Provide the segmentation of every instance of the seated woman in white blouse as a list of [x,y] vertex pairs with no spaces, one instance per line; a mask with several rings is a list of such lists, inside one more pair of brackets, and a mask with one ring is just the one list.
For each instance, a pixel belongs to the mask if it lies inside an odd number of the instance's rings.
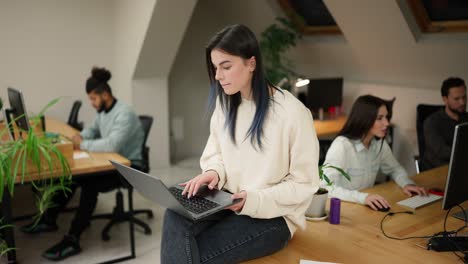
[[333,142],[328,151],[326,156],[325,163],[340,167],[350,175],[352,181],[349,181],[343,177],[334,169],[325,169],[325,173],[334,182],[334,186],[328,187],[330,197],[336,197],[346,201],[364,204],[375,210],[389,208],[390,206],[384,197],[377,194],[370,194],[358,191],[373,186],[375,181],[376,176],[379,171],[389,176],[402,188],[404,193],[410,196],[414,193],[420,195],[427,195],[425,188],[416,186],[414,182],[408,178],[407,173],[394,157],[390,148],[384,139],[389,125],[389,111],[387,101],[377,97],[369,95],[365,95],[359,97],[354,104],[347,121],[339,135]]

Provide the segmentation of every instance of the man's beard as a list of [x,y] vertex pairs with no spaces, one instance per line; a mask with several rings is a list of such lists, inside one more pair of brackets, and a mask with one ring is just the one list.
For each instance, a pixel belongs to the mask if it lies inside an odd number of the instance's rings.
[[464,109],[466,109],[466,105],[462,108],[465,110],[460,111],[456,109],[450,107],[450,106],[448,107],[450,111],[451,111],[457,114],[458,115],[464,114],[466,110]]
[[97,112],[100,113],[106,110],[105,103],[103,102],[101,102],[101,105],[97,108]]

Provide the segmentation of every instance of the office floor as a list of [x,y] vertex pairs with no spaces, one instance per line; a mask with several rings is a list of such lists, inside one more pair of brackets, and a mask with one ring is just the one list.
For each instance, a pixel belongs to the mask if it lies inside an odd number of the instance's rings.
[[[82,253],[64,260],[59,263],[97,263],[121,256],[129,255],[129,238],[128,223],[120,224],[112,228],[110,233],[111,239],[106,242],[101,240],[101,231],[108,220],[94,220],[91,225],[82,235],[81,241]],[[58,218],[59,231],[38,235],[27,235],[20,232],[19,227],[29,222],[27,221],[15,222],[15,234],[18,262],[22,264],[37,263],[57,263],[48,261],[41,257],[42,252],[63,238],[68,229],[73,213],[64,213]],[[152,230],[152,235],[145,235],[140,228],[136,227],[135,239],[136,243],[136,259],[124,263],[159,263],[160,253],[160,243],[162,220],[164,209],[158,205],[147,200],[135,192],[134,197],[134,209],[153,209],[154,219],[148,219],[143,215],[138,217],[151,226]],[[194,160],[170,168],[153,170],[150,174],[160,177],[167,184],[171,185],[194,176],[201,171]],[[13,201],[13,209],[15,216],[30,212],[34,202],[29,185],[16,189]],[[110,213],[115,204],[115,191],[99,195],[97,208],[95,213]],[[76,206],[79,192],[77,192],[71,203]],[[0,259],[0,263],[5,263],[6,259]],[[126,190],[124,196],[126,201]]]

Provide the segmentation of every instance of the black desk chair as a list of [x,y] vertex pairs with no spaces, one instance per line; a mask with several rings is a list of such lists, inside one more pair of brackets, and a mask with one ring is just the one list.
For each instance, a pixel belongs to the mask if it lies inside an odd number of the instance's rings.
[[73,104],[68,120],[67,124],[76,129],[80,131],[83,129],[83,122],[79,122],[78,120],[78,116],[80,108],[82,104],[83,103],[79,100],[76,100]]
[[417,174],[425,170],[421,163],[425,150],[424,127],[424,121],[432,114],[439,110],[443,109],[444,105],[435,105],[423,104],[419,104],[417,107],[416,125],[417,131],[418,150],[419,154],[415,156],[415,163]]
[[[119,189],[116,194],[116,205],[114,208],[112,213],[106,214],[94,215],[91,219],[109,219],[110,221],[104,228],[101,235],[103,240],[106,241],[110,240],[109,232],[113,225],[115,224],[132,220],[136,224],[143,228],[145,234],[150,235],[152,231],[148,224],[147,224],[134,216],[138,214],[146,214],[149,219],[153,219],[153,213],[150,209],[142,210],[133,210],[133,213],[124,210],[123,194],[121,190]],[[142,161],[132,161],[132,167],[146,173],[150,171],[149,162],[149,147],[146,146],[146,142],[153,122],[153,117],[142,115],[139,117],[145,133],[142,149]],[[133,188],[121,175],[122,187],[128,189],[128,195],[131,196],[129,200],[133,201]],[[133,204],[131,206],[133,209]]]
[[326,155],[334,139],[319,139],[319,165],[323,165],[326,157]]

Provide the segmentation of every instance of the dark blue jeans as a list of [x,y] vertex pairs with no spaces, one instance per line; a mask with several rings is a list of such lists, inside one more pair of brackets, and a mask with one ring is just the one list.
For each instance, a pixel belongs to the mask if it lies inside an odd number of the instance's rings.
[[272,254],[286,246],[291,236],[285,220],[281,217],[270,219],[257,219],[242,215],[238,215],[228,210],[224,210],[209,217],[197,222],[193,222],[178,214],[170,210],[166,210],[163,225],[161,245],[161,264],[181,264],[185,263],[192,264],[237,263]]

